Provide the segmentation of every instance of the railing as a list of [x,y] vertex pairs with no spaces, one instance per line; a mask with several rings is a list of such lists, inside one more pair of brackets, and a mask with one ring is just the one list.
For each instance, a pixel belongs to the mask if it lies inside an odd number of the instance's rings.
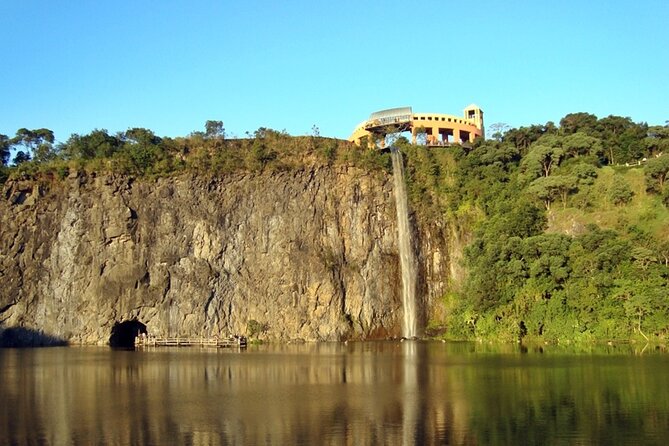
[[152,347],[165,346],[182,347],[191,346],[214,347],[235,347],[244,348],[248,345],[246,338],[242,336],[235,336],[227,338],[198,338],[176,337],[167,337],[163,338],[151,336],[138,336],[135,341],[135,347]]

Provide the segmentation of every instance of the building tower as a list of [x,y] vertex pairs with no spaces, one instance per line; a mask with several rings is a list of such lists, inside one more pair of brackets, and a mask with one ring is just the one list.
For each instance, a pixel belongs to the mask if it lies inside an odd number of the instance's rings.
[[484,124],[483,115],[483,110],[475,104],[472,104],[464,109],[464,117],[472,122],[477,128],[481,130],[481,137],[485,138]]

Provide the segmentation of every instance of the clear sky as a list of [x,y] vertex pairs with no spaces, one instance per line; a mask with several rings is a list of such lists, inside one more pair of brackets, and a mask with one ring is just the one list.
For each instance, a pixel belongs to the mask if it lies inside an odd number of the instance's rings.
[[308,134],[315,124],[322,135],[346,138],[357,124],[375,110],[410,105],[415,111],[459,114],[472,102],[484,109],[486,124],[505,122],[513,127],[558,120],[567,113],[585,111],[601,117],[613,114],[660,125],[669,119],[669,0],[427,1],[304,0],[245,1],[211,0],[0,0],[0,132],[12,136],[19,127],[53,129],[58,141],[102,127],[113,132],[144,126],[161,136],[179,136],[203,129],[205,120],[223,120],[228,134],[240,136],[263,126],[299,135]]

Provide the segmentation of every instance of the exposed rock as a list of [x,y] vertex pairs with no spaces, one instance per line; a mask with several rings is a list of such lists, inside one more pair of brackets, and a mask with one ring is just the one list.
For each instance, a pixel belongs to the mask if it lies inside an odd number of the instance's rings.
[[[390,177],[352,167],[311,166],[297,170],[234,174],[216,178],[189,175],[153,180],[113,175],[75,175],[47,184],[7,182],[0,204],[0,327],[28,327],[74,343],[106,343],[115,322],[136,319],[146,325],[150,335],[212,336],[245,333],[250,319],[264,325],[263,337],[270,340],[330,340],[400,336],[402,315],[396,219]],[[450,271],[446,229],[434,223],[422,224],[414,218],[420,287],[425,320],[445,289]]]

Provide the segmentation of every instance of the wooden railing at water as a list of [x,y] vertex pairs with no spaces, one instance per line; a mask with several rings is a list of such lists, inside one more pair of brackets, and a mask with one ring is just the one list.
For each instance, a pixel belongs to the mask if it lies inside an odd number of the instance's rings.
[[135,347],[156,347],[169,346],[178,347],[195,346],[208,347],[231,348],[247,348],[247,342],[246,338],[242,336],[235,336],[227,338],[208,338],[170,337],[138,336],[135,340]]

